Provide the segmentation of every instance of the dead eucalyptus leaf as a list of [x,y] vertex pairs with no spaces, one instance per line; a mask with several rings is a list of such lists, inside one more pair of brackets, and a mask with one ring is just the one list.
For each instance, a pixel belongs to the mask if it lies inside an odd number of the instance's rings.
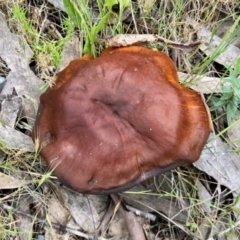
[[[203,42],[199,47],[207,56],[211,55],[216,49],[222,41],[222,38],[219,37],[215,35],[213,37],[212,31],[210,31],[204,26],[200,23],[196,22],[195,20],[191,18],[187,18],[187,21],[196,29],[198,29],[197,34],[198,38],[202,40]],[[237,58],[239,58],[240,56],[240,49],[232,44],[230,44],[227,48],[223,49],[224,51],[213,60],[223,65],[227,64],[233,66],[235,66]],[[227,32],[223,33],[226,34],[226,33]]]
[[206,213],[210,214],[212,210],[211,207],[211,202],[212,198],[210,194],[202,183],[197,179],[197,182],[196,180],[195,184],[198,189],[198,196],[201,201],[202,201],[201,205],[203,209]]
[[221,92],[220,79],[220,78],[204,76],[200,75],[196,76],[197,75],[192,75],[180,72],[178,72],[178,76],[180,80],[180,82],[185,83],[185,82],[189,83],[190,81],[190,88],[191,88],[199,92],[206,94],[216,93]]
[[[33,239],[33,231],[29,231],[31,230],[34,224],[34,221],[31,219],[21,215],[22,214],[17,214],[16,213],[15,218],[17,222],[17,226],[19,234],[20,240],[26,240]],[[29,195],[20,195],[20,197],[16,203],[17,207],[18,210],[27,214],[30,214],[30,207],[31,205],[34,201],[33,197]]]
[[[28,97],[32,102],[23,102],[23,108],[29,110],[25,112],[27,119],[34,119],[36,115],[38,106],[38,98],[41,93],[40,88],[44,83],[33,73],[29,67],[29,64],[33,54],[27,43],[23,37],[17,35],[10,32],[3,14],[0,12],[0,30],[1,34],[0,43],[0,57],[5,61],[7,65],[11,70],[7,77],[7,81],[4,86],[0,95],[3,99],[6,96],[11,96],[15,91],[19,97],[24,96]],[[33,111],[29,111],[30,107],[25,104],[31,104]],[[33,121],[30,123],[33,124]]]
[[49,2],[55,7],[60,9],[62,11],[66,12],[64,5],[63,0],[46,0]]
[[11,149],[21,149],[22,152],[28,152],[26,151],[34,152],[34,145],[32,139],[28,136],[10,127],[0,125],[0,143],[4,144],[5,147]]
[[1,92],[6,82],[6,78],[5,78],[1,76],[0,77],[0,92]]
[[[226,33],[234,23],[233,19],[231,18],[229,19],[225,19],[219,26],[216,33],[220,38],[223,38]],[[238,39],[233,43],[236,47],[240,48],[240,39]],[[223,0],[221,1],[226,1],[224,0]]]
[[139,184],[134,187],[128,191],[120,195],[123,196],[124,201],[128,203],[130,205],[145,212],[151,212],[158,211],[164,213],[167,217],[172,219],[173,221],[177,221],[185,224],[187,220],[187,212],[182,210],[177,206],[174,204],[172,200],[166,197],[161,197],[161,198],[155,195],[146,193],[147,194],[143,194],[149,189],[145,188],[142,184]]
[[22,186],[27,184],[27,182],[23,180],[20,180],[9,175],[3,174],[5,173],[0,172],[0,189],[13,189],[17,188],[22,187]]
[[131,240],[131,237],[128,229],[126,225],[126,223],[123,217],[117,212],[114,216],[114,217],[110,223],[108,232],[109,236],[112,236],[114,240],[115,239],[118,239]]
[[237,121],[238,121],[238,123],[234,125],[229,129],[227,133],[228,133],[229,141],[230,139],[229,143],[237,149],[240,149],[240,122],[237,120],[239,120],[239,116],[235,116],[234,118],[234,122]]
[[[211,176],[221,185],[225,186],[231,190],[234,196],[240,195],[240,183],[239,178],[240,166],[239,155],[233,152],[233,149],[228,145],[222,141],[220,137],[216,137],[212,133],[206,146],[202,153],[200,159],[193,165],[207,174]],[[236,203],[236,207],[240,207],[240,203]]]
[[2,104],[1,105],[0,119],[1,123],[12,128],[14,128],[18,113],[22,104],[22,99],[19,97],[17,96],[12,98],[3,100]]
[[73,60],[81,57],[82,55],[81,48],[83,45],[83,44],[76,36],[72,36],[72,37],[65,45],[63,50],[62,55],[61,63],[59,67],[59,71],[61,71]]
[[212,134],[209,139],[210,139],[202,153],[200,159],[194,163],[194,166],[205,172],[209,175],[215,178],[220,184],[225,186],[239,194],[240,192],[240,183],[239,178],[240,166],[239,155],[233,152],[231,148],[218,137],[216,137]]
[[[212,32],[203,27],[197,34],[199,38],[207,40],[206,41],[206,43],[202,44],[199,46],[202,51],[208,56],[212,54],[217,47],[221,43],[222,39],[220,37],[216,36],[212,36]],[[227,47],[225,51],[220,54],[215,60],[217,62],[223,65],[229,64],[228,65],[234,66],[236,65],[236,61],[240,56],[240,49],[235,46],[231,44],[231,45]]]
[[78,193],[66,188],[61,188],[59,191],[63,204],[70,212],[72,216],[75,221],[86,233],[90,234],[95,233],[100,223],[100,218],[91,200],[85,195]]
[[[62,226],[66,226],[68,221],[69,213],[66,208],[62,205],[56,197],[54,194],[49,200],[48,198],[48,212],[49,218],[48,218],[51,223],[61,224]],[[71,235],[67,232],[62,232],[50,226],[47,226],[45,227],[46,231],[45,236],[45,240],[50,240],[54,239],[59,240],[68,240],[70,236]]]

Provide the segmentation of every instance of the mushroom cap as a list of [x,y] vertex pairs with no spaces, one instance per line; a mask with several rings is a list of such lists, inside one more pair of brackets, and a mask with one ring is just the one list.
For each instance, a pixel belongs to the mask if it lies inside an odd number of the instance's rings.
[[40,105],[32,138],[39,138],[41,145],[40,155],[44,158],[48,165],[62,182],[78,192],[96,194],[120,192],[150,177],[187,163],[192,163],[198,159],[211,131],[211,126],[206,107],[200,95],[195,91],[186,88],[179,84],[176,69],[170,58],[162,52],[152,50],[146,47],[133,46],[114,49],[106,49],[98,58],[93,59],[88,55],[73,61],[62,71],[57,75],[56,83],[53,87],[46,90],[40,97]]

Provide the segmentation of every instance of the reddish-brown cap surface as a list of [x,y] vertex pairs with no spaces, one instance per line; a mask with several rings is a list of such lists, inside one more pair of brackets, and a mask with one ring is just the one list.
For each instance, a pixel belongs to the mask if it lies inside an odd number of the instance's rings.
[[200,95],[196,92],[179,85],[176,69],[170,58],[163,53],[154,51],[145,47],[133,46],[122,48],[106,50],[100,57],[93,59],[87,55],[80,59],[72,61],[69,66],[57,75],[56,85],[41,95],[40,105],[33,136],[39,138],[42,145],[40,153],[50,167],[54,169],[56,176],[63,182],[78,192],[99,194],[122,191],[147,178],[186,163],[191,163],[197,160],[208,138],[211,128],[207,111]]

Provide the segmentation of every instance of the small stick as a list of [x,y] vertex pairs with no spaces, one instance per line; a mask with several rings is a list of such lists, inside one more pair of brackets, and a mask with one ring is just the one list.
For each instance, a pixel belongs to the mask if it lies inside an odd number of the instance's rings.
[[134,213],[138,216],[139,216],[143,217],[152,221],[155,221],[156,220],[156,216],[153,214],[146,212],[144,212],[140,210],[129,205],[125,205],[128,210]]
[[201,40],[190,43],[181,43],[169,40],[164,38],[157,35],[151,34],[119,34],[111,38],[106,39],[110,47],[117,47],[128,46],[141,43],[149,42],[153,43],[152,42],[158,41],[163,43],[169,45],[180,48],[193,48],[203,43]]

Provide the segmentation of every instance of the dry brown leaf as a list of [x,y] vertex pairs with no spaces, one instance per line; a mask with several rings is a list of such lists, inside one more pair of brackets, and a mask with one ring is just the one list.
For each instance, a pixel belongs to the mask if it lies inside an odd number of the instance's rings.
[[220,82],[220,78],[213,77],[209,77],[200,75],[199,76],[186,74],[187,73],[178,72],[178,76],[180,80],[180,82],[190,82],[191,80],[191,88],[202,93],[207,94],[216,93],[221,92]]
[[62,55],[61,63],[59,67],[59,71],[63,70],[71,61],[78,58],[82,56],[82,53],[80,47],[82,47],[83,43],[79,41],[79,39],[75,36],[73,36],[65,45],[63,50]]
[[7,81],[2,90],[0,97],[3,98],[7,96],[12,96],[15,90],[18,96],[27,98],[32,101],[23,101],[23,107],[25,111],[26,116],[29,121],[29,123],[33,125],[33,120],[36,115],[38,107],[38,100],[40,93],[40,87],[44,84],[41,80],[36,77],[29,67],[30,60],[33,55],[33,53],[26,42],[24,38],[15,34],[11,33],[8,27],[5,19],[2,13],[0,13],[0,30],[1,34],[0,41],[0,57],[5,61],[7,65],[11,70],[7,77]]
[[[216,36],[212,37],[212,32],[206,29],[207,28],[202,28],[198,33],[198,37],[207,40],[205,41],[209,43],[208,44],[206,43],[200,45],[200,49],[208,56],[212,54],[214,50],[215,50],[222,40],[220,37]],[[215,61],[223,65],[229,64],[228,65],[234,66],[236,65],[236,61],[240,56],[240,49],[233,45],[230,45],[227,49],[216,58]]]
[[9,175],[3,174],[5,173],[0,172],[0,189],[13,189],[21,187],[27,184],[28,182],[24,180],[20,180]]
[[78,193],[66,188],[62,188],[58,190],[61,195],[61,202],[62,200],[64,206],[69,210],[73,218],[80,228],[84,230],[87,234],[91,234],[95,233],[100,223],[100,218],[98,213],[94,205],[90,199],[88,199],[87,195],[85,195]]
[[227,133],[230,141],[229,142],[231,145],[235,147],[235,149],[240,149],[240,121],[238,121],[239,119],[239,115],[237,118],[235,115],[233,123],[237,121],[239,122],[235,124],[228,130],[228,132]]
[[[31,219],[26,217],[19,214],[16,214],[15,217],[17,222],[17,226],[19,234],[20,240],[28,240],[33,238],[33,233],[32,229],[34,224],[34,221]],[[30,214],[30,206],[34,201],[34,199],[30,196],[28,194],[27,198],[26,195],[21,195],[17,203],[17,209],[22,212],[29,214]]]
[[63,0],[46,0],[49,2],[53,5],[55,5],[53,6],[60,9],[60,10],[65,12],[65,8],[64,5]]
[[203,184],[197,179],[197,182],[196,180],[195,184],[198,190],[198,194],[199,200],[203,201],[202,202],[201,205],[205,212],[209,214],[210,214],[212,210],[211,207],[211,203],[212,197]]
[[[30,137],[14,129],[15,123],[20,107],[23,106],[24,112],[29,124],[33,125],[38,106],[38,98],[40,94],[40,87],[44,83],[36,77],[34,73],[30,70],[29,65],[30,60],[33,54],[23,37],[19,36],[10,32],[5,19],[2,13],[0,13],[0,30],[1,34],[0,41],[0,56],[11,70],[7,78],[7,80],[0,94],[0,99],[5,99],[2,103],[2,109],[0,115],[0,140],[7,148],[20,149],[23,151],[34,151],[34,146]],[[14,90],[17,93],[18,97],[13,97]]]
[[131,240],[130,234],[128,229],[126,225],[126,223],[123,217],[117,212],[114,216],[114,217],[111,223],[110,224],[109,228],[108,235],[114,239],[118,240],[122,239],[127,240]]
[[3,143],[6,148],[13,149],[20,149],[22,153],[27,151],[34,152],[34,145],[32,139],[28,136],[10,127],[0,125],[0,143]]
[[[48,201],[48,213],[49,217],[48,219],[53,223],[61,224],[62,226],[66,226],[68,221],[69,213],[66,208],[64,208],[57,198],[53,195]],[[70,235],[68,232],[62,232],[50,226],[46,227],[45,226],[46,231],[45,236],[45,240],[50,240],[54,239],[55,240],[68,240]]]
[[[199,47],[207,56],[211,55],[219,45],[223,39],[219,37],[215,35],[215,36],[212,35],[212,31],[210,31],[204,26],[203,26],[197,22],[193,19],[188,18],[188,22],[193,25],[194,28],[198,29],[197,34],[198,38],[202,40],[205,43],[202,43]],[[225,49],[224,48],[225,51],[215,58],[215,61],[223,65],[227,64],[233,66],[235,66],[237,58],[239,58],[240,56],[240,49],[232,44]]]
[[[239,155],[233,152],[230,146],[223,142],[220,137],[217,137],[212,134],[209,139],[209,141],[206,146],[201,155],[200,159],[193,165],[210,176],[211,176],[221,185],[225,186],[231,190],[234,196],[240,195],[240,183],[239,178],[240,166]],[[240,208],[240,203],[237,203],[236,207]]]
[[6,78],[1,76],[0,77],[0,92],[1,92],[6,82]]
[[193,165],[196,167],[205,172],[209,175],[215,178],[220,184],[225,186],[237,193],[240,193],[240,183],[239,178],[240,166],[239,155],[233,152],[231,148],[218,137],[216,137],[212,134],[209,139],[209,141],[206,146],[202,153],[200,159]]
[[1,103],[0,121],[2,124],[10,127],[13,128],[15,127],[16,120],[18,115],[18,113],[22,104],[22,99],[19,97],[17,96],[12,98],[3,100],[2,105]]
[[[146,189],[143,185],[139,184],[134,187],[125,193],[121,194],[123,197],[124,201],[133,206],[143,211],[147,212],[151,212],[158,211],[162,213],[167,217],[173,220],[173,221],[177,221],[185,224],[187,220],[187,212],[185,211],[180,211],[181,209],[173,203],[170,199],[166,197],[160,197],[149,194],[143,194],[140,192],[145,192],[149,189]],[[131,194],[127,192],[129,192],[134,192]]]

